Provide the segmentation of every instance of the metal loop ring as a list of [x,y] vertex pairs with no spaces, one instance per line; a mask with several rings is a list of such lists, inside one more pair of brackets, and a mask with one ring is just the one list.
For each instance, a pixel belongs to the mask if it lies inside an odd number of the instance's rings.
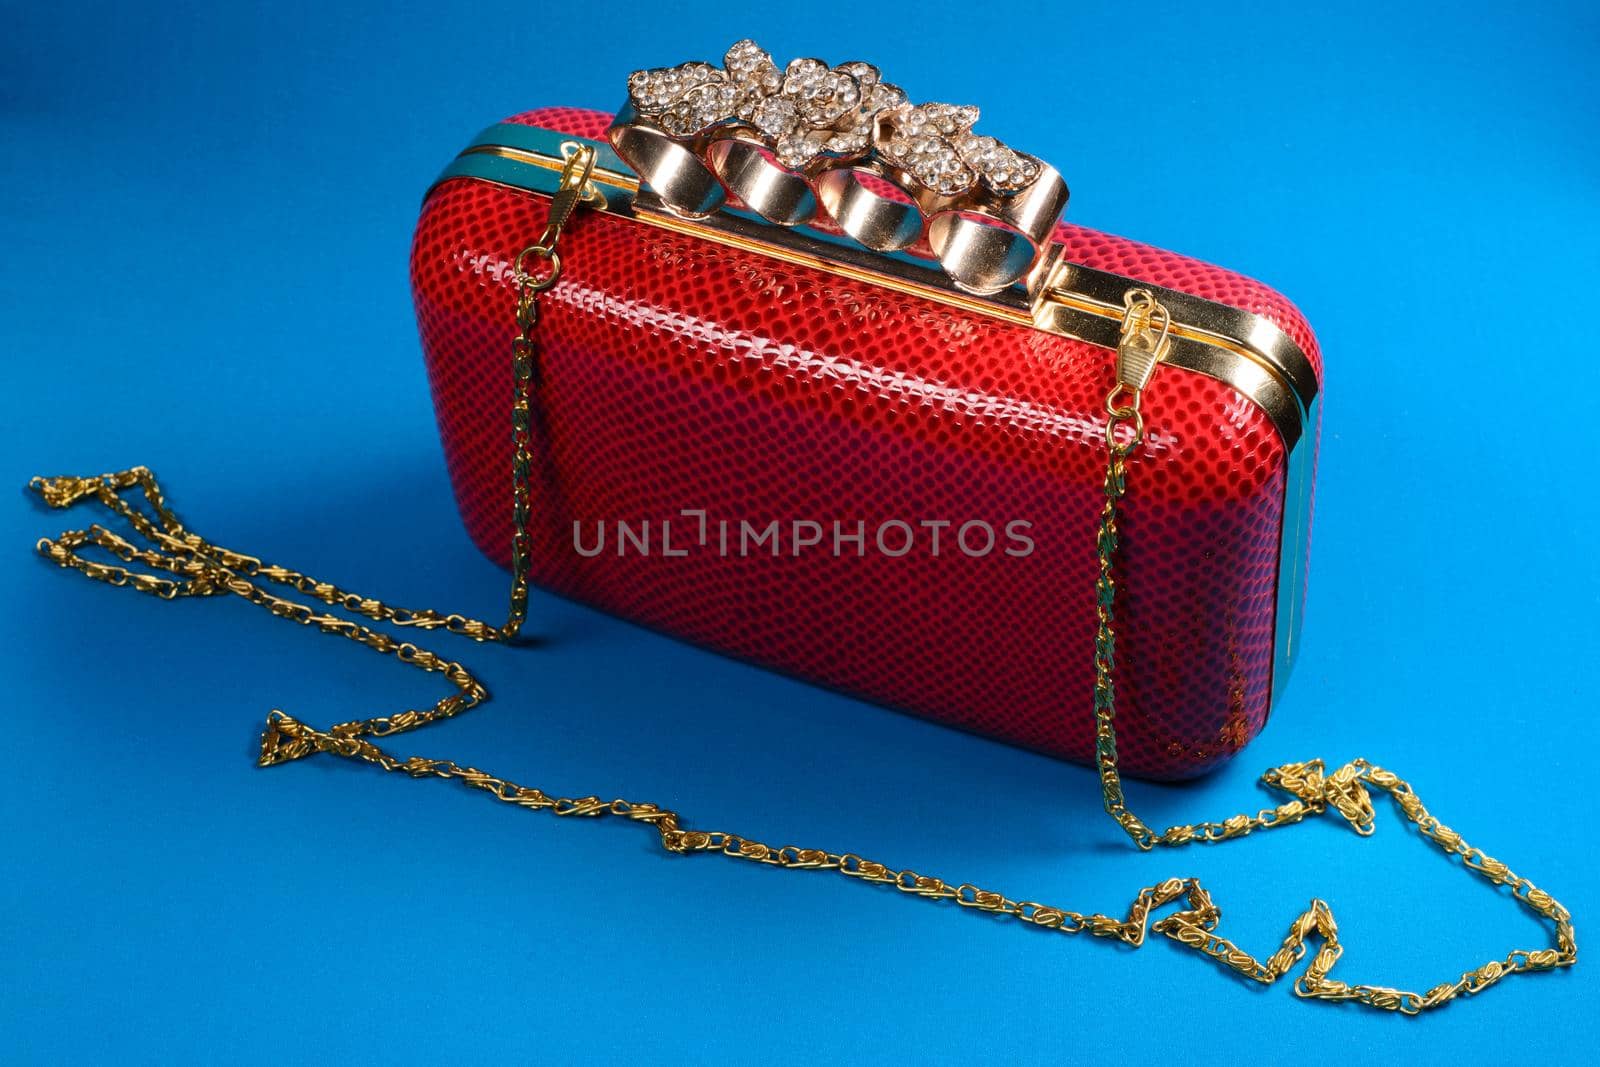
[[982,294],[1002,290],[1027,274],[1036,260],[1040,249],[1039,242],[1005,224],[990,220],[975,212],[953,210],[937,215],[929,224],[927,234],[929,243],[944,269],[962,289]]
[[919,202],[930,221],[926,237],[944,269],[964,289],[979,293],[997,292],[1024,278],[1033,267],[1065,209],[1069,192],[1060,175],[1051,167],[1039,163],[1038,177],[1027,187],[1009,195],[982,195],[980,190],[954,197],[922,195]]
[[923,234],[926,221],[914,199],[897,184],[882,165],[868,162],[824,170],[816,180],[817,195],[824,209],[842,231],[862,245],[875,251],[897,251],[913,245]]
[[709,216],[725,205],[726,194],[717,176],[700,157],[696,139],[683,143],[643,120],[630,103],[619,112],[608,136],[617,154],[656,192],[671,211],[684,217],[697,219]]
[[[559,254],[554,247],[541,244],[535,244],[522,250],[515,259],[513,266],[513,273],[518,285],[534,293],[542,293],[553,287],[561,272],[562,266]],[[536,275],[525,269],[525,264],[530,256],[542,260],[547,266],[544,273]]]
[[[598,183],[590,179],[583,182],[580,200],[584,203],[603,209],[606,205],[606,199]],[[565,140],[559,146],[559,151],[563,160],[570,162],[573,156],[584,147],[576,140]]]
[[[1109,450],[1117,456],[1127,456],[1143,442],[1145,434],[1145,423],[1141,412],[1137,407],[1128,406],[1113,409],[1106,425],[1106,438]],[[1118,440],[1118,428],[1131,425],[1132,437],[1125,442]]]
[[719,178],[728,192],[744,205],[768,221],[784,227],[811,223],[817,217],[818,199],[805,175],[784,167],[765,144],[744,135],[735,134],[711,139],[706,157],[712,170]]

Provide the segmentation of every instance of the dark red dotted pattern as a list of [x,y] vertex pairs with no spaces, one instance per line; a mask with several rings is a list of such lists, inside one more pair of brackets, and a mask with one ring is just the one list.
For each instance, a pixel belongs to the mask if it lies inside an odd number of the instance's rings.
[[[1105,460],[1101,406],[1112,379],[1111,352],[608,216],[581,214],[563,239],[564,276],[542,302],[540,367],[535,385],[533,576],[542,587],[685,639],[948,724],[1081,762],[1092,758],[1094,532]],[[1167,371],[1145,401],[1151,437],[1131,466],[1119,608],[1119,732],[1125,769],[1148,778],[1186,778],[1225,761],[1260,730],[1268,713],[1285,453],[1267,418],[1227,386],[1197,374]],[[508,564],[510,533],[509,350],[514,302],[510,261],[541,229],[546,199],[473,180],[452,180],[429,196],[417,228],[411,268],[419,325],[447,462],[468,532],[492,559]],[[1267,314],[1316,355],[1305,323],[1284,299],[1241,276],[1102,234],[1064,227],[1072,259]],[[994,551],[977,559],[960,551],[954,526],[942,530],[938,556],[919,526],[917,549],[899,558],[876,553],[871,533],[889,520],[985,521],[999,533]],[[597,138],[609,115],[549,108],[510,120]],[[784,525],[783,555],[738,554],[740,520]],[[832,522],[867,528],[867,554],[831,554]],[[616,521],[650,526],[650,551],[617,553]],[[788,523],[822,522],[825,542],[793,556]],[[1031,555],[1006,556],[1006,523],[1028,521]],[[598,523],[607,524],[606,551],[591,559],[574,549],[574,523],[592,548]],[[730,521],[730,555],[719,552],[719,519]],[[710,524],[702,547],[699,520],[682,509],[704,510]],[[672,526],[673,557],[661,545],[661,521]]]
[[547,107],[526,112],[504,119],[505,123],[540,127],[573,136],[603,141],[605,132],[612,122],[613,114],[589,109],[562,107]]

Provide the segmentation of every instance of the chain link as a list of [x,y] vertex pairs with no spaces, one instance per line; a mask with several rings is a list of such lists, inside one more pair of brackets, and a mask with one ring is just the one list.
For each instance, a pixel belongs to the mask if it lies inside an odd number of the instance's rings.
[[[1516,901],[1553,927],[1555,948],[1513,951],[1421,993],[1335,980],[1328,975],[1344,951],[1330,906],[1316,898],[1291,924],[1279,948],[1261,961],[1216,932],[1221,912],[1197,879],[1173,877],[1138,892],[1124,917],[1078,912],[884,864],[858,855],[790,845],[776,847],[737,834],[688,828],[678,813],[647,801],[556,796],[449,760],[394,756],[367,739],[394,736],[459,714],[487,701],[488,691],[463,665],[366,625],[272,593],[265,584],[281,586],[349,613],[400,627],[449,631],[484,643],[514,640],[528,615],[529,409],[539,294],[553,286],[562,269],[554,248],[573,206],[586,197],[593,152],[580,150],[569,159],[544,237],[516,260],[517,334],[512,347],[514,529],[512,589],[507,620],[500,627],[458,614],[396,607],[210,542],[184,527],[149,470],[141,467],[95,477],[34,478],[30,484],[50,507],[67,508],[92,499],[120,518],[145,542],[142,546],[98,524],[37,542],[47,559],[97,580],[167,599],[233,594],[280,617],[349,639],[427,673],[442,674],[456,690],[430,707],[315,729],[277,709],[268,714],[258,764],[269,767],[323,752],[419,778],[449,778],[512,805],[561,817],[615,817],[652,826],[663,849],[676,854],[709,853],[775,867],[825,871],[1067,934],[1085,934],[1139,947],[1153,931],[1204,954],[1245,978],[1270,985],[1304,959],[1314,938],[1320,943],[1293,987],[1297,995],[1413,1014],[1480,991],[1513,974],[1571,966],[1578,958],[1571,915],[1553,897],[1468,842],[1429,813],[1409,784],[1387,770],[1358,759],[1329,774],[1319,759],[1267,771],[1263,782],[1295,798],[1252,815],[1171,827],[1157,834],[1128,808],[1117,768],[1115,717],[1115,606],[1119,510],[1126,491],[1128,460],[1144,437],[1138,402],[1144,382],[1108,397],[1108,458],[1099,528],[1094,702],[1096,757],[1105,808],[1141,850],[1229,840],[1334,810],[1364,836],[1373,832],[1372,788],[1388,794],[1423,835],[1495,886],[1507,886]],[[1125,339],[1158,324],[1157,357],[1165,340],[1165,313],[1146,290],[1131,290]],[[80,552],[92,546],[118,562],[98,562]],[[121,495],[134,488],[144,497],[144,508]],[[1178,909],[1157,919],[1152,913],[1176,902]],[[1134,431],[1129,438],[1115,432],[1124,423]]]

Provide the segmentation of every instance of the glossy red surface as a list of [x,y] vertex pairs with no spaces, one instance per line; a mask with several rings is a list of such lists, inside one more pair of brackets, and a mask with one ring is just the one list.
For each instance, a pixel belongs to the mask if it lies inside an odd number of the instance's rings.
[[[535,423],[533,574],[538,585],[659,630],[940,722],[1078,761],[1092,759],[1094,532],[1105,460],[1102,403],[1112,379],[1112,352],[609,216],[580,213],[563,240],[564,277],[543,301]],[[1285,450],[1265,415],[1227,386],[1195,373],[1166,370],[1145,399],[1150,438],[1131,466],[1119,603],[1119,748],[1127,772],[1157,779],[1193,776],[1227,759],[1260,730],[1269,711]],[[444,183],[426,200],[411,260],[417,314],[444,447],[461,512],[475,543],[503,565],[509,559],[511,261],[540,231],[547,200],[467,178]],[[1321,367],[1306,323],[1280,295],[1238,274],[1070,225],[1061,230],[1073,260],[1256,311],[1277,321]],[[599,137],[608,115],[549,108],[510,120]],[[783,554],[738,553],[740,522],[783,524]],[[875,550],[873,531],[896,519],[911,526],[918,548],[900,557]],[[989,523],[998,539],[988,555],[967,555],[956,530],[971,519]],[[615,522],[650,524],[650,550],[618,549]],[[790,522],[822,523],[823,543],[792,555]],[[865,522],[866,551],[831,552],[835,520],[848,535]],[[1007,555],[1006,523],[1029,522],[1030,555]],[[575,549],[574,524],[593,549],[598,522],[608,526],[604,552],[592,559]],[[929,521],[945,521],[938,555],[931,554]],[[708,545],[698,545],[699,523],[685,508],[706,513]],[[719,551],[719,520],[730,521],[730,554]],[[672,526],[673,557],[661,545],[662,520]],[[899,549],[905,533],[890,525],[887,547]],[[967,547],[986,541],[974,526]]]

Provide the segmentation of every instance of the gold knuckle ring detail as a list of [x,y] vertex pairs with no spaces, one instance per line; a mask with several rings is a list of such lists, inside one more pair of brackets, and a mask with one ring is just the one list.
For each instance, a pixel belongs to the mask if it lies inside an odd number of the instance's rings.
[[993,293],[1024,279],[1037,262],[1069,199],[1066,183],[1052,167],[975,130],[978,108],[937,103],[914,104],[873,65],[858,61],[831,66],[819,59],[797,58],[781,69],[754,41],[740,40],[728,50],[720,67],[701,62],[637,71],[629,77],[627,101],[607,134],[615,150],[673,213],[699,219],[728,208],[754,213],[770,224],[837,230],[872,251],[920,253],[936,261],[958,286],[975,293]]

